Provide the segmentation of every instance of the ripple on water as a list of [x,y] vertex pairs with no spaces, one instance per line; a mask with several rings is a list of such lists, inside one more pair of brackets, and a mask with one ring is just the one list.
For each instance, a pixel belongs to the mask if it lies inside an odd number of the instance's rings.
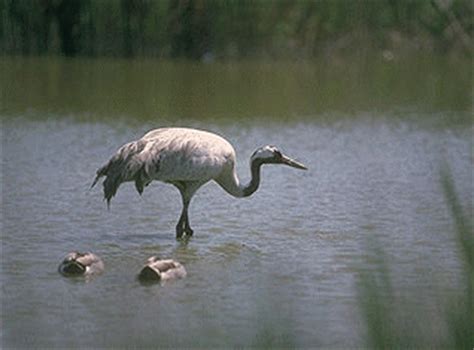
[[[143,129],[67,120],[59,123],[53,120],[38,122],[23,120],[18,122],[7,121],[4,126],[3,179],[9,183],[2,188],[2,272],[4,336],[5,344],[32,345],[21,341],[26,333],[39,348],[70,344],[77,347],[151,345],[155,338],[162,344],[172,346],[240,344],[246,347],[264,334],[287,334],[296,345],[341,345],[340,339],[347,339],[347,345],[360,344],[359,318],[355,282],[361,269],[375,270],[377,266],[368,257],[368,237],[373,237],[385,251],[397,286],[403,286],[404,297],[417,296],[420,290],[429,290],[421,310],[428,317],[437,312],[439,299],[457,292],[461,267],[436,172],[442,154],[447,154],[462,202],[469,203],[471,190],[470,136],[462,132],[450,133],[440,130],[428,130],[361,121],[322,126],[313,124],[250,128],[248,135],[233,127],[219,126],[221,132],[234,143],[239,154],[239,171],[244,181],[248,179],[248,165],[245,159],[264,140],[274,143],[309,166],[307,173],[284,167],[265,167],[260,190],[252,198],[238,200],[227,195],[216,185],[205,186],[193,199],[190,215],[195,234],[189,241],[176,242],[174,228],[181,209],[178,191],[167,185],[151,184],[140,198],[131,184],[124,184],[107,211],[100,189],[87,190],[96,169],[118,145],[139,135]],[[65,253],[74,249],[92,251],[103,258],[107,270],[102,276],[87,283],[66,281],[57,274],[56,268]],[[188,272],[187,278],[165,286],[143,287],[134,278],[146,259],[153,255],[173,258],[183,263]]]

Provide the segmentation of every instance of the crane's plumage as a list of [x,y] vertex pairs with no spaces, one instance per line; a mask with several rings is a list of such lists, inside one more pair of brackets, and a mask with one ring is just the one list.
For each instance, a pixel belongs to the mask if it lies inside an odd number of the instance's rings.
[[196,191],[204,184],[211,180],[215,181],[230,194],[236,197],[247,197],[257,190],[260,180],[260,167],[264,164],[284,164],[301,169],[306,169],[305,166],[285,156],[275,146],[265,146],[255,151],[251,158],[251,171],[252,177],[248,185],[242,185],[239,181],[236,171],[236,157],[234,149],[228,141],[218,135],[205,131],[186,128],[163,128],[150,131],[140,139],[123,145],[105,165],[97,170],[97,174],[92,186],[93,187],[102,176],[106,177],[103,183],[104,189],[104,197],[109,205],[111,199],[116,193],[121,183],[134,180],[137,191],[141,194],[145,186],[156,180],[172,184],[178,188],[181,194],[183,202],[183,210],[176,229],[177,237],[181,237],[185,233],[191,236],[193,232],[189,225],[188,212],[189,202]]

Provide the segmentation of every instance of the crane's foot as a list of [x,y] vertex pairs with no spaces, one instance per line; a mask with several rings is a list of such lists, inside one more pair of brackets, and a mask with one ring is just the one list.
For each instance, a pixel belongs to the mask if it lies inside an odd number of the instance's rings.
[[186,229],[185,227],[185,232],[187,236],[192,236],[194,231],[189,227],[187,227]]
[[189,227],[185,227],[185,228],[178,226],[176,228],[176,238],[179,239],[183,238],[184,234],[186,237],[190,237],[192,236],[194,231]]

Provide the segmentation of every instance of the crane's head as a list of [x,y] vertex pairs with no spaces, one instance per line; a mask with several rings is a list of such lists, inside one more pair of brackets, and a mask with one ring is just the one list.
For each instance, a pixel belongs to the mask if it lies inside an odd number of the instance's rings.
[[306,166],[285,155],[275,146],[267,145],[256,150],[251,157],[251,162],[258,161],[263,164],[283,164],[299,169],[307,170]]

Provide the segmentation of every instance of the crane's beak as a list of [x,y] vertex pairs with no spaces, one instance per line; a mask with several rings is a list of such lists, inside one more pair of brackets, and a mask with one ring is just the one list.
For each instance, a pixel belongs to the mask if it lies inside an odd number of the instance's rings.
[[287,165],[298,169],[307,170],[307,167],[301,163],[294,160],[284,155],[282,155],[281,161],[282,163]]

